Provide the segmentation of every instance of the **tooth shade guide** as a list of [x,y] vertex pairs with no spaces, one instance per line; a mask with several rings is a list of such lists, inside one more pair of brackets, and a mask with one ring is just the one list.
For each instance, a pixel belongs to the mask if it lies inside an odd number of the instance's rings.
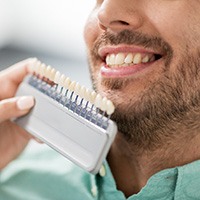
[[[31,133],[33,135],[43,140],[43,142],[47,144],[73,162],[87,171],[95,174],[99,172],[100,167],[105,159],[111,145],[117,132],[117,125],[100,111],[96,109],[94,105],[84,99],[80,96],[71,91],[77,97],[81,100],[81,104],[79,105],[78,101],[74,102],[62,94],[60,94],[38,77],[30,74],[24,78],[17,91],[16,96],[29,95],[33,95],[37,102],[34,108],[28,115],[18,118],[15,122],[20,126]],[[83,88],[82,94],[85,98],[84,89]],[[45,76],[45,80],[49,79]],[[93,92],[90,89],[90,94]]]
[[[97,115],[100,110],[103,112],[103,116],[106,115],[111,115],[114,111],[114,106],[111,101],[107,100],[107,98],[102,96],[94,91],[86,88],[85,86],[81,86],[78,82],[72,81],[67,77],[63,74],[56,70],[50,66],[46,66],[45,64],[40,64],[42,63],[38,62],[35,65],[35,69],[33,69],[33,75],[44,83],[44,82],[49,86],[53,88],[54,88],[54,92],[51,93],[54,97],[54,99],[58,99],[58,100],[63,102],[67,102],[68,101],[62,99],[67,97],[71,103],[72,104],[76,103],[77,104],[81,105],[83,108],[79,109],[80,111],[85,107],[86,111],[84,112],[93,112],[93,114],[97,111]],[[122,57],[124,56],[119,54],[118,57]],[[115,56],[114,54],[110,56]],[[71,105],[69,106],[73,106],[75,105]]]
[[[59,95],[59,87],[56,91],[47,84],[47,85],[42,84],[43,89],[41,90],[49,96],[53,97],[52,98],[60,103],[62,103],[64,107],[66,107],[73,112],[85,118],[91,122],[104,129],[106,129],[108,123],[108,119],[106,113],[105,108],[106,107],[101,108],[103,103],[105,107],[105,103],[107,101],[106,97],[102,98],[102,96],[97,94],[97,100],[96,98],[97,107],[89,101],[90,96],[89,96],[93,91],[86,89],[88,94],[87,98],[83,98],[79,95],[76,94],[75,91],[70,91],[66,98],[61,92]],[[49,91],[53,91],[49,93],[45,92],[49,90]],[[49,89],[47,90],[46,89],[47,87]]]

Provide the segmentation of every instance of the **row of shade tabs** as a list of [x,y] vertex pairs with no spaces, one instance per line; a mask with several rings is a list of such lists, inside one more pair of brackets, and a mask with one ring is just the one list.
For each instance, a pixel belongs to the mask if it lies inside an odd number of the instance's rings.
[[81,86],[78,82],[74,81],[71,81],[69,77],[67,77],[63,74],[62,74],[54,68],[48,65],[48,66],[38,60],[36,60],[31,67],[32,69],[33,74],[37,76],[38,78],[52,82],[61,90],[63,89],[68,90],[71,92],[73,92],[81,98],[89,102],[97,108],[105,112],[108,116],[114,113],[115,107],[111,100],[110,100],[105,97],[103,97],[99,94],[94,91],[89,89],[84,86]]

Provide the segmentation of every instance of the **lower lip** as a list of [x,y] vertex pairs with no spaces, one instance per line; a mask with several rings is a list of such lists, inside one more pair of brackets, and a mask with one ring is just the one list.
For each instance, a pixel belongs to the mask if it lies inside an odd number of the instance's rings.
[[112,68],[108,66],[104,63],[101,68],[101,74],[103,77],[112,78],[117,78],[122,77],[133,76],[140,73],[143,73],[156,61],[152,61],[154,62],[145,63],[129,66],[124,67],[120,67]]

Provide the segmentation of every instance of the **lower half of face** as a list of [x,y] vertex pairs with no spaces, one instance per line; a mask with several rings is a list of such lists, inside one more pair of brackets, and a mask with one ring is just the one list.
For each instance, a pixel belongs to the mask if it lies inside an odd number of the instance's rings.
[[[134,143],[138,146],[148,147],[157,142],[163,137],[166,137],[175,132],[182,121],[187,126],[192,116],[198,113],[200,104],[200,48],[195,50],[191,48],[183,51],[176,51],[176,49],[170,48],[165,53],[166,54],[142,65],[144,67],[136,67],[138,70],[128,73],[115,74],[115,67],[110,66],[102,59],[94,54],[95,50],[90,48],[89,55],[89,60],[92,79],[95,89],[103,95],[111,99],[116,106],[116,110],[112,117],[113,120],[117,122],[119,130],[127,140]],[[108,74],[106,71],[108,68]]]

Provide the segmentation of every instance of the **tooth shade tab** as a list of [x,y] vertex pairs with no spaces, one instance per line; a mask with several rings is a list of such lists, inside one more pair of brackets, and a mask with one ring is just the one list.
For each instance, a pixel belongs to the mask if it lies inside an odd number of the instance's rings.
[[77,82],[75,86],[75,90],[74,88],[76,94],[79,95],[80,95],[81,87],[79,83]]
[[95,101],[97,94],[95,91],[92,91],[91,94],[91,99],[90,100],[93,105],[95,102]]
[[51,73],[52,67],[48,65],[46,69],[46,73],[45,74],[47,75],[45,75],[49,80],[51,77]]
[[46,68],[45,64],[41,64],[39,67],[39,73],[41,77],[43,77],[45,73]]
[[72,93],[75,89],[76,82],[74,81],[72,81],[69,86],[69,89]]
[[96,108],[101,108],[102,100],[102,96],[99,94],[98,93],[95,99],[95,103],[94,104]]
[[37,58],[34,58],[33,62],[29,67],[29,69],[31,73],[35,73],[35,71],[36,65],[38,61]]
[[81,86],[80,91],[80,98],[85,98],[86,92],[86,87],[85,86]]
[[50,81],[54,82],[56,71],[54,68],[52,68],[50,74]]
[[90,97],[91,91],[87,88],[85,92],[85,99],[86,101],[90,101]]
[[39,70],[41,63],[39,60],[37,61],[36,61],[33,71],[35,74],[39,75]]
[[114,113],[115,108],[113,104],[110,100],[107,100],[106,105],[107,114],[110,115]]
[[65,89],[69,89],[71,82],[70,78],[68,77],[67,77],[64,82],[64,87]]
[[101,104],[101,109],[102,111],[106,111],[107,109],[107,105],[106,107],[107,101],[108,101],[106,97],[103,97]]
[[57,71],[54,78],[54,82],[57,84],[59,84],[60,76],[61,78],[61,73],[58,71]]
[[60,77],[59,84],[61,87],[64,87],[64,83],[66,78],[64,74],[63,73]]

